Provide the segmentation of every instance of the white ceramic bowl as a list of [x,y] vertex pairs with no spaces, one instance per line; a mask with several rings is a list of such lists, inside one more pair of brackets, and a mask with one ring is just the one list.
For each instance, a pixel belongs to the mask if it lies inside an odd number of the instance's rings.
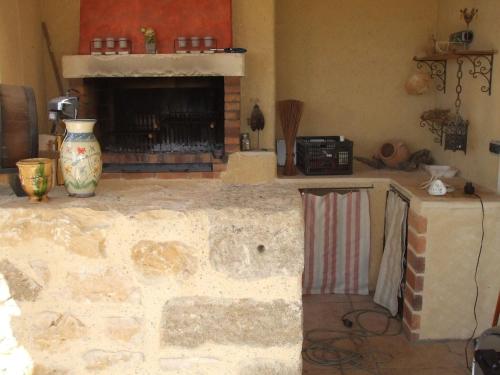
[[445,165],[423,165],[423,169],[427,171],[432,177],[439,178],[449,178],[453,177],[458,173],[458,169],[457,168]]

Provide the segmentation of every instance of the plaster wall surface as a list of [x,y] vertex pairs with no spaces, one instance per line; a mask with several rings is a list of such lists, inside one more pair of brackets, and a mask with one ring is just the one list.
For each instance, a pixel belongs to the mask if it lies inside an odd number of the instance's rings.
[[[474,80],[467,72],[472,68],[470,63],[466,60],[464,64],[464,74],[461,115],[470,122],[467,153],[444,151],[437,143],[432,150],[439,162],[456,166],[465,178],[494,190],[499,189],[499,156],[489,152],[489,142],[496,139],[500,139],[500,108],[497,103],[500,99],[500,80],[498,74],[498,60],[496,55],[493,71],[492,95],[481,92],[481,87],[487,83],[481,76]],[[471,27],[475,34],[475,38],[470,49],[500,49],[500,8],[497,0],[443,0],[439,2],[438,39],[447,40],[450,33],[465,29],[465,23],[460,17],[460,8],[478,8],[479,12],[476,19],[472,22]],[[450,61],[448,67],[448,80],[447,95],[437,94],[437,106],[454,110],[457,65],[455,61]]]
[[[419,127],[419,115],[425,110],[434,106],[435,97],[433,91],[420,97],[407,95],[404,88],[406,80],[417,69],[412,58],[425,47],[430,35],[435,33],[438,1],[434,0],[415,1],[411,0],[354,1],[330,0],[276,0],[276,50],[277,100],[293,98],[305,101],[304,113],[299,129],[299,135],[309,136],[320,135],[343,135],[354,141],[354,151],[356,155],[370,157],[381,144],[388,139],[399,138],[405,141],[413,151],[431,146],[432,138],[428,133]],[[277,118],[276,134],[281,137],[281,128]]]
[[[481,244],[481,226],[482,214],[480,204],[478,200],[465,207],[457,207],[445,211],[441,208],[423,208],[421,212],[428,219],[427,248],[425,254],[425,265],[423,299],[421,318],[420,339],[470,338],[475,325],[474,314],[474,304],[476,293],[474,275]],[[500,242],[500,208],[485,206],[485,237],[477,277],[479,288],[477,315],[479,323],[476,335],[490,327],[500,286],[500,278],[498,274],[498,266],[500,262],[500,254],[497,247]]]
[[41,25],[41,19],[42,10],[39,1],[35,0],[0,1],[0,84],[22,85],[33,87],[36,97],[39,126],[43,129],[46,125],[45,81],[42,58],[43,50],[46,46],[42,38]]

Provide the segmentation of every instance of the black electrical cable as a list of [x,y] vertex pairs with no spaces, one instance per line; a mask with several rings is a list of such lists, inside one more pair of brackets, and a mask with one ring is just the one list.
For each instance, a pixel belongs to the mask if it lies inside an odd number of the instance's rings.
[[[400,334],[402,330],[402,326],[400,320],[392,316],[388,310],[384,309],[377,310],[373,309],[359,309],[348,312],[340,318],[346,328],[353,328],[348,330],[337,330],[319,329],[307,331],[304,337],[306,344],[302,352],[304,360],[316,365],[330,367],[344,368],[349,367],[360,369],[369,373],[373,373],[370,368],[363,367],[363,360],[366,355],[373,354],[385,355],[388,361],[392,359],[391,354],[376,351],[362,352],[349,349],[342,347],[342,342],[349,342],[355,345],[359,345],[366,339],[370,337],[385,336],[396,336]],[[381,315],[386,318],[386,323],[382,330],[373,330],[366,327],[362,322],[361,317],[367,314],[376,314]],[[399,323],[397,329],[391,330],[391,322]]]
[[479,294],[479,285],[477,279],[478,271],[480,263],[482,253],[485,234],[484,222],[485,220],[485,213],[484,204],[482,199],[480,195],[474,193],[473,195],[479,199],[481,205],[482,213],[481,228],[482,232],[479,251],[477,258],[474,276],[474,280],[476,288],[476,292],[474,306],[473,311],[475,322],[475,326],[473,331],[469,339],[467,340],[465,348],[465,354],[466,366],[470,371],[472,366],[469,362],[468,355],[468,348],[474,338],[478,327],[477,310],[477,306]]

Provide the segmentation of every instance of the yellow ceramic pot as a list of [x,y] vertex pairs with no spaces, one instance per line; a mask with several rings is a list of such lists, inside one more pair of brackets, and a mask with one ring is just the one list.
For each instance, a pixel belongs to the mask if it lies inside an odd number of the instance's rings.
[[47,201],[48,199],[47,195],[53,186],[52,167],[52,160],[45,158],[33,158],[31,159],[24,159],[17,162],[16,164],[19,170],[19,179],[23,189],[29,197],[30,201],[35,202]]

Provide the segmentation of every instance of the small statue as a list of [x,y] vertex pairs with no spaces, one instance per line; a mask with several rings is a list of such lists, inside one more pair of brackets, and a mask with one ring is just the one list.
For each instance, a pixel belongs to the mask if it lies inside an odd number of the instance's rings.
[[466,23],[467,27],[468,30],[471,22],[472,22],[474,18],[477,14],[478,13],[478,9],[476,8],[472,8],[469,12],[468,8],[463,8],[465,9],[461,9],[460,12],[463,18]]
[[265,120],[264,115],[261,110],[258,104],[255,104],[251,113],[251,115],[250,120],[249,120],[252,131],[256,131],[258,132],[257,137],[257,149],[260,149],[260,131],[264,129],[265,125]]

